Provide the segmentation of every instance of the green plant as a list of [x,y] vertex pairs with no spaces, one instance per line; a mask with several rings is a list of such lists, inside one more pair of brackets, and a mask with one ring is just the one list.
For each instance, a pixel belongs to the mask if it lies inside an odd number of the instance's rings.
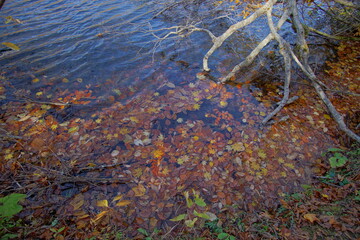
[[348,159],[346,156],[341,153],[342,152],[344,152],[344,150],[336,148],[329,148],[328,151],[329,152],[333,153],[333,156],[329,158],[330,166],[333,168],[338,168],[343,166],[347,163]]
[[18,204],[18,202],[26,197],[26,196],[27,195],[23,194],[14,193],[7,196],[0,198],[0,230],[1,240],[5,240],[14,238],[18,237],[18,234],[14,234],[8,231],[12,228],[21,226],[21,220],[16,221],[11,218],[22,210],[22,206]]
[[161,231],[159,229],[155,228],[152,234],[150,234],[147,232],[148,231],[142,228],[138,228],[137,231],[144,235],[146,237],[143,239],[148,240],[152,240],[152,236],[157,234]]
[[223,232],[224,233],[219,233],[217,237],[218,239],[225,240],[233,240],[237,239],[233,236],[227,233]]
[[172,221],[180,221],[184,220],[186,226],[191,228],[194,227],[194,226],[198,219],[198,217],[207,220],[214,220],[217,218],[214,213],[206,212],[199,212],[194,208],[199,207],[205,207],[207,206],[204,200],[204,199],[201,198],[199,193],[194,190],[192,190],[192,198],[190,195],[188,191],[184,192],[185,200],[186,200],[186,204],[188,208],[187,213],[181,214],[169,220]]

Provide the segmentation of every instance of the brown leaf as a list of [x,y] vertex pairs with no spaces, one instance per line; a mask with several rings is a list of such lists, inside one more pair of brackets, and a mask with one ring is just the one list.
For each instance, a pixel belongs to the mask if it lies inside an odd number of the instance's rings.
[[319,220],[316,216],[316,214],[314,214],[308,213],[310,214],[305,214],[303,217],[307,220],[312,223],[315,221],[319,221]]
[[30,144],[30,145],[34,150],[39,151],[43,149],[45,145],[45,141],[41,138],[35,138]]
[[77,194],[74,198],[70,203],[71,207],[72,205],[74,209],[73,209],[74,211],[79,209],[84,203],[84,198],[83,194]]

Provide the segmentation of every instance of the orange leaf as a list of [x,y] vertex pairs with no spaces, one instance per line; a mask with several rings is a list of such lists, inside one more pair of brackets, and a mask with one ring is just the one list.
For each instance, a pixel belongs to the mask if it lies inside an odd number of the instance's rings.
[[102,211],[102,212],[96,215],[96,217],[91,221],[96,222],[98,221],[105,216],[108,211]]

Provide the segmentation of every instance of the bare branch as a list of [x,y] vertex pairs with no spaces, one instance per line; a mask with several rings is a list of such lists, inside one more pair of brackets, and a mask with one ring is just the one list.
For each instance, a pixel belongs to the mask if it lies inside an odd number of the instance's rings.
[[[274,39],[274,36],[271,32],[269,35],[264,38],[242,62],[234,67],[230,73],[224,78],[219,82],[224,83],[228,81],[241,69],[248,66],[253,62],[256,57],[260,52],[268,43]],[[276,29],[276,31],[280,30],[282,26],[286,21],[286,20],[289,16],[287,10],[285,10],[282,16],[278,22]]]
[[223,34],[216,38],[213,45],[203,58],[203,70],[206,71],[210,71],[210,69],[208,66],[208,60],[211,55],[221,46],[222,46],[223,42],[228,38],[235,32],[240,29],[250,24],[255,21],[258,17],[266,13],[267,10],[274,5],[277,1],[278,0],[270,0],[260,8],[254,12],[254,13],[244,20],[230,26]]
[[263,119],[262,123],[265,124],[283,108],[287,103],[289,99],[290,90],[291,74],[291,58],[288,52],[289,47],[290,48],[288,43],[280,36],[275,27],[272,18],[272,7],[269,7],[271,8],[267,11],[267,15],[268,23],[271,33],[278,43],[279,43],[280,53],[283,57],[285,65],[285,74],[284,91],[284,95],[282,100],[278,103],[278,107],[272,112],[264,119]]

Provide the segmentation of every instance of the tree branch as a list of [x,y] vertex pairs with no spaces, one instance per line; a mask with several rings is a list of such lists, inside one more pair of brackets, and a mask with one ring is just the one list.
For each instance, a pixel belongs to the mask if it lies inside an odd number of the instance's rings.
[[277,1],[278,0],[269,0],[269,1],[247,18],[244,20],[234,24],[227,29],[223,34],[218,37],[216,37],[213,45],[210,49],[205,55],[203,59],[203,70],[206,71],[210,71],[210,69],[208,66],[208,60],[211,55],[221,46],[222,46],[223,42],[228,38],[235,32],[240,29],[250,24],[255,21],[258,17],[266,13],[267,10],[274,5]]
[[267,12],[268,25],[271,31],[271,33],[277,42],[279,43],[280,53],[283,57],[285,66],[285,74],[284,91],[284,95],[282,100],[278,103],[278,107],[272,112],[264,119],[263,119],[262,123],[265,124],[274,116],[287,104],[289,97],[290,90],[291,74],[291,58],[288,52],[289,47],[290,48],[288,43],[280,36],[275,27],[272,18],[272,8],[271,6]]
[[308,55],[309,53],[305,37],[303,26],[300,21],[296,5],[296,0],[290,0],[290,9],[292,13],[293,21],[293,25],[297,31],[298,35],[298,44],[301,46],[300,49],[301,58],[304,63],[303,65],[297,58],[295,54],[291,50],[291,54],[293,58],[304,72],[306,76],[310,79],[312,84],[319,96],[326,106],[331,114],[333,118],[337,123],[341,130],[345,132],[348,136],[352,138],[358,142],[360,142],[360,137],[348,128],[345,123],[342,116],[336,109],[328,98],[322,87],[318,84],[318,80],[316,76],[311,68],[308,63]]
[[[248,66],[253,62],[256,57],[260,52],[268,43],[274,39],[274,34],[270,33],[261,41],[245,59],[245,60],[240,63],[241,64],[236,65],[228,75],[219,82],[224,83],[228,81],[241,69]],[[276,29],[276,31],[280,30],[282,26],[286,21],[289,16],[287,10],[285,10],[282,16],[278,22]]]

